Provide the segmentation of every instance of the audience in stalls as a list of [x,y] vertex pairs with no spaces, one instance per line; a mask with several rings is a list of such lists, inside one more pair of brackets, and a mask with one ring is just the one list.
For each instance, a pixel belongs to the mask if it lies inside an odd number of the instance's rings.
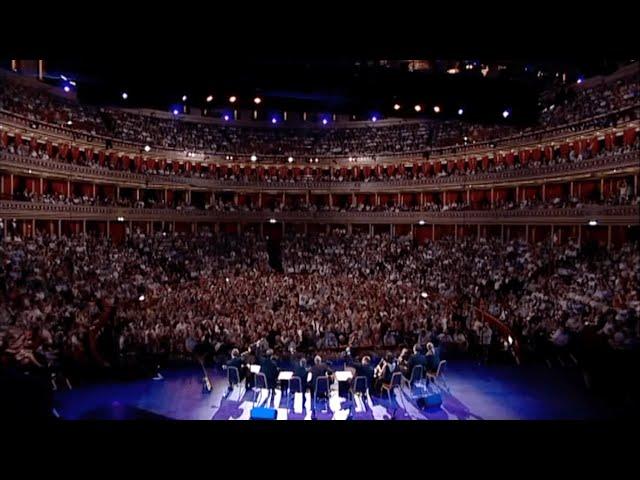
[[1,247],[0,357],[6,362],[33,368],[95,364],[108,367],[134,355],[136,359],[191,356],[197,349],[224,356],[236,348],[263,357],[270,348],[274,355],[343,350],[347,347],[370,349],[372,353],[382,349],[416,345],[429,355],[467,351],[470,346],[501,348],[506,339],[483,320],[476,307],[489,313],[511,328],[524,347],[537,351],[554,345],[560,349],[577,341],[586,330],[616,351],[638,348],[640,252],[630,243],[615,251],[579,249],[576,245],[552,246],[549,242],[533,245],[514,240],[504,244],[494,240],[448,239],[417,246],[407,237],[353,235],[337,230],[332,235],[288,236],[282,244],[284,274],[275,273],[268,265],[265,243],[254,235],[202,234],[191,237],[159,234],[152,236],[135,233],[118,246],[103,238],[39,236],[32,240],[9,236]]

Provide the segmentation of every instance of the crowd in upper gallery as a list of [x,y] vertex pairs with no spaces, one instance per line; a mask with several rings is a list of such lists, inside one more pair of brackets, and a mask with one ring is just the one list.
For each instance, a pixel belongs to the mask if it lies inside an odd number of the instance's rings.
[[[256,161],[252,169],[235,164],[230,169],[207,162],[167,162],[157,158],[138,161],[123,161],[123,157],[101,159],[98,152],[92,152],[90,159],[84,150],[74,157],[72,149],[51,151],[29,145],[10,145],[4,137],[0,148],[40,158],[55,158],[98,167],[145,172],[149,174],[183,175],[234,181],[366,181],[411,180],[436,176],[463,175],[517,168],[537,168],[544,165],[584,160],[602,154],[603,150],[623,151],[633,148],[635,137],[617,143],[596,145],[594,141],[568,145],[566,149],[555,147],[529,150],[526,159],[521,154],[496,156],[486,162],[482,157],[473,162],[454,158],[442,164],[423,162],[419,168],[355,166],[351,168],[318,168],[317,157],[353,158],[355,163],[358,157],[427,152],[442,146],[464,147],[475,143],[502,138],[564,125],[571,130],[616,126],[638,117],[640,93],[640,72],[619,80],[582,88],[578,85],[554,94],[546,93],[541,99],[540,125],[517,131],[510,126],[483,126],[462,122],[426,120],[360,127],[337,126],[297,128],[245,127],[131,113],[115,108],[84,105],[6,79],[0,79],[0,109],[23,116],[34,122],[42,122],[79,132],[150,146],[156,157],[159,148],[211,155],[225,155],[225,159],[233,160],[236,155]],[[282,164],[282,168],[260,167],[263,160]],[[297,163],[285,169],[288,158]]]

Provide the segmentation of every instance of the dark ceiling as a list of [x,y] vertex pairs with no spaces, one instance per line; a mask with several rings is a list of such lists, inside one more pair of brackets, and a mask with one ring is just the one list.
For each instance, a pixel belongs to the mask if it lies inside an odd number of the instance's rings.
[[[432,60],[412,61],[408,59],[372,60],[357,58],[327,59],[224,57],[219,59],[172,61],[155,58],[118,57],[101,60],[47,60],[46,65],[49,78],[54,81],[62,74],[77,80],[79,99],[90,103],[126,105],[133,107],[149,107],[167,110],[180,103],[182,95],[187,95],[189,106],[204,107],[207,95],[215,97],[209,106],[219,107],[228,106],[227,100],[230,95],[237,95],[240,106],[253,107],[252,99],[257,95],[263,98],[260,108],[268,113],[289,110],[347,114],[365,118],[375,114],[379,116],[392,115],[394,102],[402,105],[401,115],[416,116],[412,106],[418,103],[424,106],[421,115],[434,116],[433,105],[441,106],[440,118],[456,117],[459,108],[463,108],[467,119],[486,122],[502,122],[500,113],[506,108],[512,109],[511,122],[531,122],[536,118],[538,92],[556,78],[556,74],[567,73],[567,81],[573,82],[577,77],[612,72],[620,62],[594,59],[588,61],[536,60],[529,61],[493,58],[463,58],[455,60]],[[481,72],[482,65],[490,67],[485,77]],[[126,102],[120,97],[125,90],[129,96]],[[460,73],[446,73],[456,67]]]

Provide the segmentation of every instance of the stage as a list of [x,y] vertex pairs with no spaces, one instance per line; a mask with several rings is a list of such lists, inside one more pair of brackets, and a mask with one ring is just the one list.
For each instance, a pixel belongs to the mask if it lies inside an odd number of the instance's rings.
[[[442,406],[434,408],[420,408],[410,397],[406,388],[401,394],[398,390],[390,403],[385,396],[378,398],[367,398],[364,402],[357,397],[353,406],[334,389],[330,397],[328,411],[324,402],[319,402],[314,418],[318,420],[344,419],[365,420],[525,420],[552,419],[606,419],[619,417],[620,413],[613,410],[586,389],[577,370],[543,367],[494,365],[484,366],[468,361],[452,361],[449,366],[446,380],[447,388],[441,388]],[[162,372],[165,380],[144,379],[130,382],[97,384],[56,392],[54,402],[56,410],[62,419],[143,419],[163,418],[185,420],[250,420],[254,396],[252,391],[242,392],[237,387],[227,395],[227,382],[224,374],[210,372],[213,390],[210,394],[202,394],[201,368],[194,368]],[[303,407],[301,395],[291,401],[287,409],[287,398],[277,389],[275,395],[267,400],[268,391],[262,391],[257,405],[276,409],[278,420],[312,420],[311,400],[308,392]]]

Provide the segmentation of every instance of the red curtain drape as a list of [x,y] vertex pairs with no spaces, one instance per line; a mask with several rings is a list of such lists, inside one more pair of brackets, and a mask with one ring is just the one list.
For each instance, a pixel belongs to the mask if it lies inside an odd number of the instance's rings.
[[607,150],[611,150],[613,147],[615,139],[614,138],[614,134],[612,133],[607,133],[605,136],[605,147]]
[[632,145],[634,142],[637,134],[635,128],[631,127],[632,128],[629,128],[624,131],[624,135],[623,137],[625,145]]

